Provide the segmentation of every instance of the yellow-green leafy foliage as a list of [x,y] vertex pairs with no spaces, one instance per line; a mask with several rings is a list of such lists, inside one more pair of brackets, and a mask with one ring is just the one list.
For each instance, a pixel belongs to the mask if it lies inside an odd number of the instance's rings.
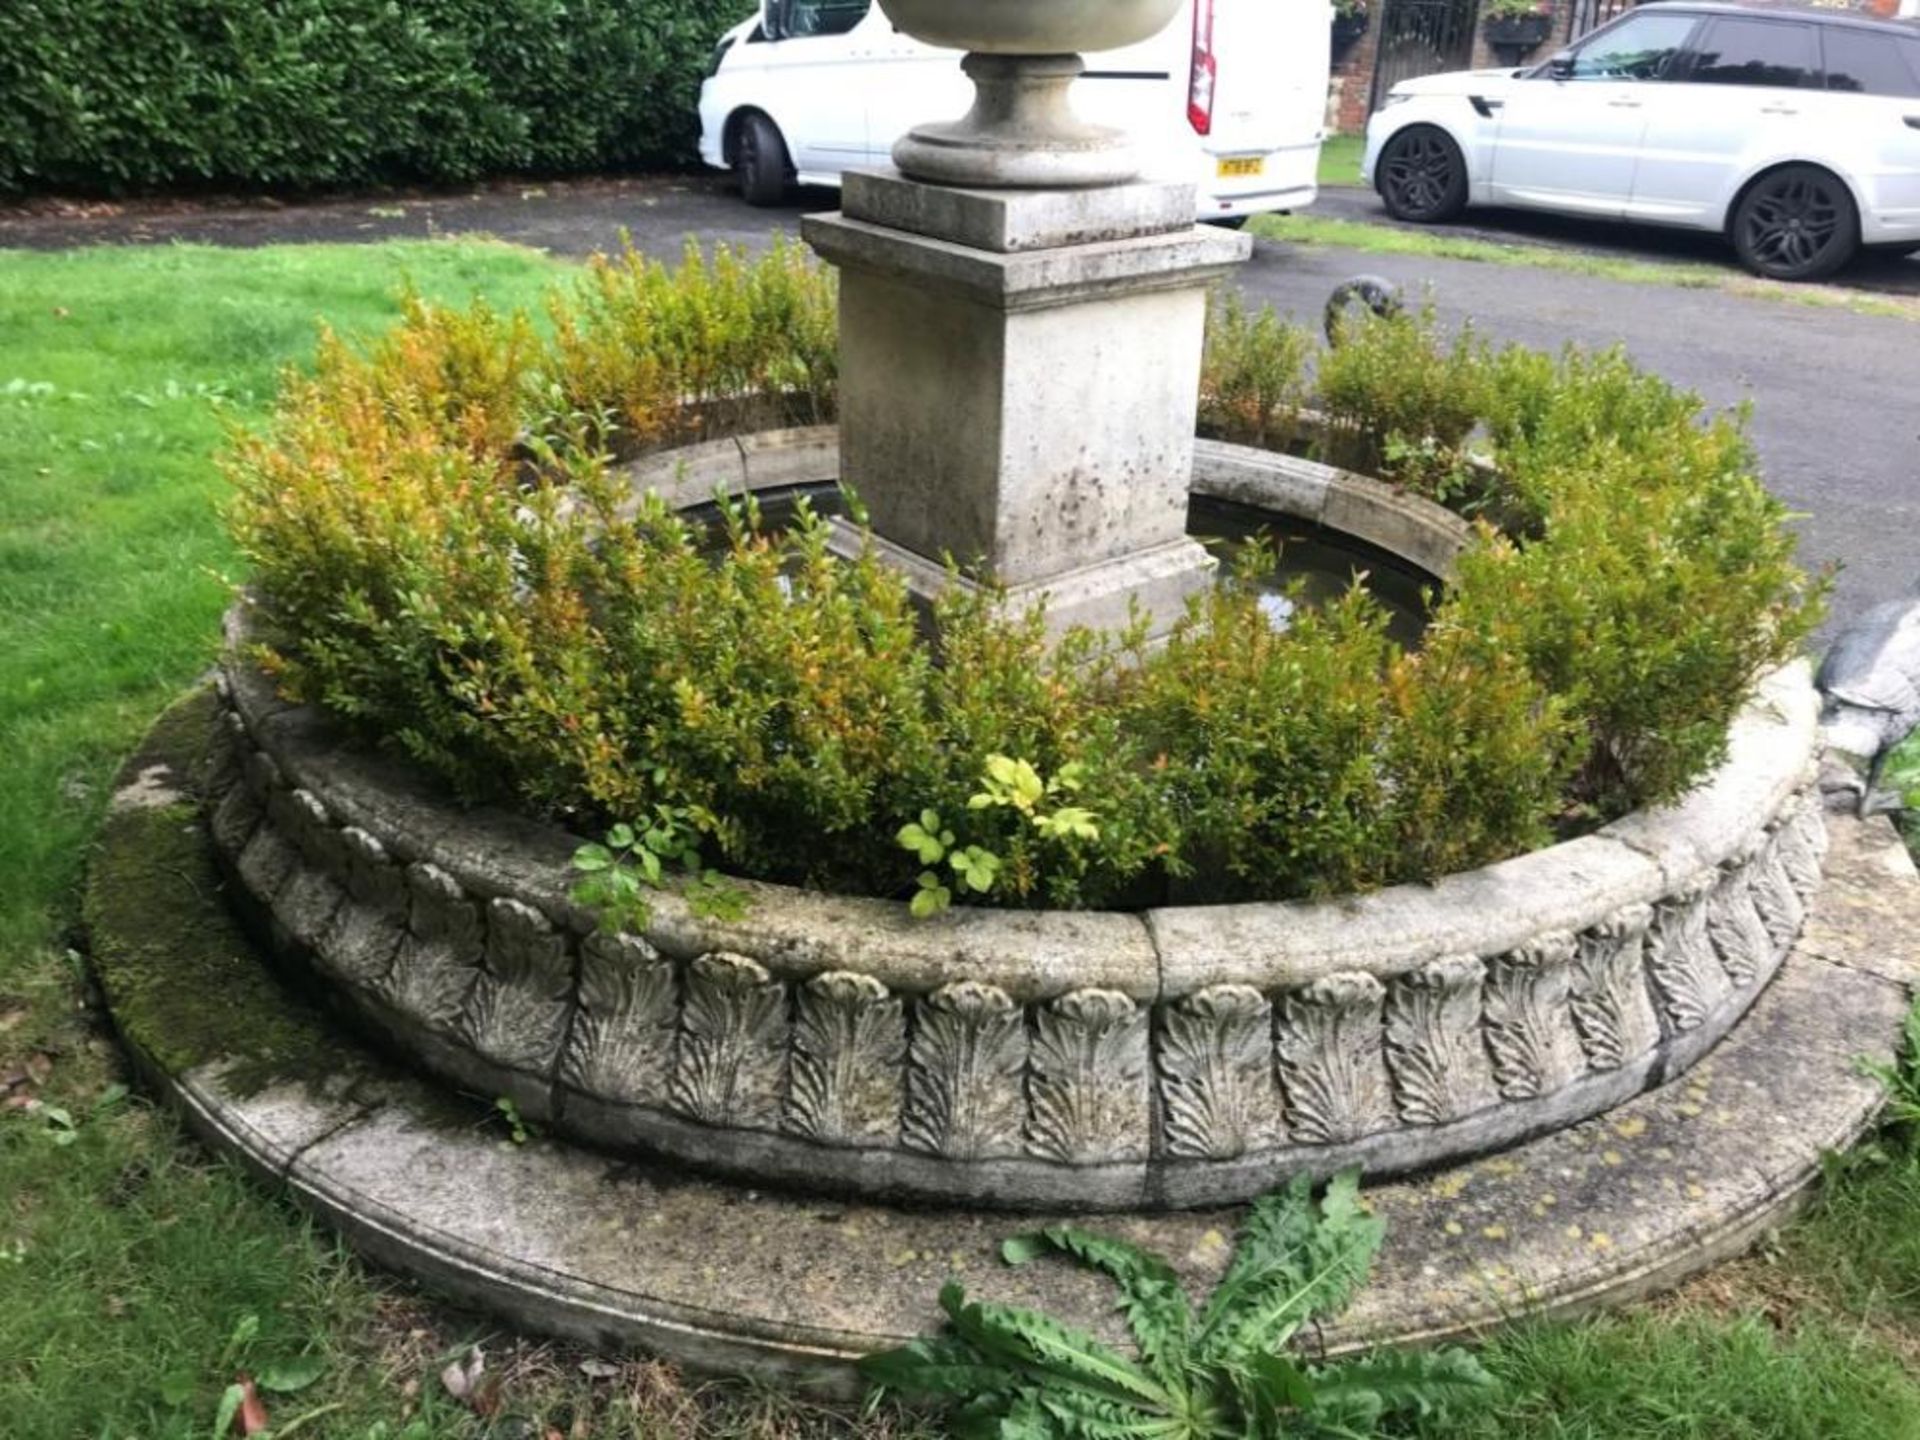
[[598,263],[574,291],[549,300],[550,338],[524,317],[409,303],[402,326],[363,354],[327,338],[312,376],[291,376],[272,425],[235,440],[231,518],[273,638],[264,655],[291,695],[321,703],[473,797],[506,798],[597,835],[651,815],[698,816],[701,861],[738,874],[945,903],[1082,906],[1334,893],[1449,872],[1513,854],[1599,817],[1676,794],[1722,753],[1726,726],[1758,670],[1793,652],[1815,608],[1738,427],[1611,356],[1549,358],[1444,339],[1427,314],[1360,324],[1331,352],[1273,317],[1222,307],[1207,364],[1205,421],[1218,431],[1284,446],[1317,407],[1343,442],[1406,458],[1402,478],[1482,519],[1483,535],[1435,606],[1419,649],[1394,642],[1381,606],[1358,588],[1275,629],[1252,582],[1272,556],[1252,545],[1239,572],[1187,612],[1164,647],[1078,633],[1051,649],[1039,614],[1013,619],[956,585],[937,609],[937,654],[899,576],[873,555],[835,559],[815,515],[770,527],[750,501],[724,501],[703,521],[631,492],[619,461],[660,444],[833,416],[835,361],[832,286],[795,249],[748,261],[725,251],[669,271],[630,253]]

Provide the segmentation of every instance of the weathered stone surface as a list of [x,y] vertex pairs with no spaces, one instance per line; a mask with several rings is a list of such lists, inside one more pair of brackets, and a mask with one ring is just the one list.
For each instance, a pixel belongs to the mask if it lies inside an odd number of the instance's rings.
[[837,970],[813,977],[798,989],[786,1127],[809,1138],[836,1145],[891,1145],[899,1137],[907,1044],[905,1013],[901,1001],[871,976]]
[[887,170],[852,170],[843,175],[842,213],[851,219],[997,253],[1021,252],[1191,230],[1195,213],[1194,188],[1189,184],[1150,182],[1092,188],[1021,191],[924,184]]
[[1587,837],[1424,885],[1394,886],[1368,894],[1320,902],[1289,902],[1156,908],[1145,913],[1162,961],[1163,995],[1170,998],[1213,983],[1251,979],[1265,987],[1294,987],[1345,970],[1365,970],[1383,978],[1407,972],[1445,954],[1499,954],[1519,948],[1544,931],[1579,931],[1604,920],[1623,905],[1651,901],[1666,892],[1658,867],[1624,846],[1596,837]]
[[1471,537],[1471,528],[1448,512],[1398,488],[1348,471],[1336,471],[1327,493],[1321,519],[1331,530],[1355,536],[1405,559],[1429,573],[1443,578],[1451,575],[1458,556]]
[[[1040,1306],[1117,1339],[1109,1286],[1067,1266],[1002,1267],[996,1247],[1009,1231],[1036,1223],[987,1213],[825,1202],[690,1180],[678,1165],[610,1167],[603,1156],[547,1141],[506,1149],[462,1119],[450,1125],[431,1086],[353,1059],[350,1045],[273,984],[233,938],[208,884],[185,907],[142,903],[139,895],[90,896],[96,955],[116,1018],[139,1055],[175,1049],[117,968],[129,953],[216,937],[212,954],[182,954],[176,969],[225,1010],[206,1051],[151,1073],[211,1144],[286,1182],[291,1193],[377,1258],[522,1323],[594,1341],[645,1344],[693,1364],[850,1383],[849,1359],[937,1324],[934,1293],[953,1274],[984,1298]],[[1802,947],[1747,1020],[1692,1076],[1596,1119],[1482,1162],[1367,1192],[1390,1228],[1375,1282],[1323,1341],[1332,1349],[1469,1332],[1531,1310],[1568,1310],[1641,1293],[1740,1246],[1791,1208],[1829,1150],[1844,1147],[1870,1119],[1880,1095],[1854,1061],[1892,1056],[1920,961],[1920,885],[1885,822],[1838,821],[1827,877]],[[1098,1227],[1166,1253],[1198,1289],[1218,1278],[1238,1211],[1108,1216]],[[96,876],[163,875],[206,863],[191,827],[163,827],[175,857],[143,853],[139,867],[116,864],[118,849],[144,835],[132,813],[111,819]],[[218,1051],[272,1031],[282,1052],[331,1057],[317,1078],[252,1086]],[[175,929],[157,936],[149,917],[165,912]],[[351,1070],[356,1090],[344,1096],[335,1086]]]
[[[631,966],[595,966],[594,921],[568,898],[573,835],[508,813],[456,810],[405,769],[345,746],[323,717],[232,686],[250,753],[228,795],[266,796],[266,818],[243,832],[235,893],[294,964],[319,963],[398,1052],[470,1092],[505,1096],[561,1133],[771,1183],[871,1196],[914,1196],[1029,1208],[1205,1205],[1252,1195],[1282,1175],[1362,1165],[1381,1174],[1433,1166],[1572,1122],[1698,1062],[1754,1002],[1806,908],[1799,892],[1823,839],[1777,747],[1747,748],[1786,779],[1782,809],[1679,890],[1667,864],[1703,853],[1693,803],[1726,815],[1708,785],[1669,814],[1684,840],[1663,850],[1658,826],[1639,832],[1646,849],[1600,835],[1440,882],[1325,903],[1168,909],[1141,915],[964,911],[916,922],[902,905],[746,884],[747,914],[723,923],[698,918],[670,891],[656,897],[647,934],[621,942]],[[1769,930],[1762,964],[1751,954],[1756,926]],[[1741,858],[1764,836],[1768,866]]]
[[1003,990],[965,980],[938,990],[917,1006],[911,1043],[904,1137],[909,1146],[951,1158],[978,1159],[1020,1153],[1025,1110],[1022,1088],[1028,1045],[1022,1011]]
[[1483,990],[1487,973],[1476,956],[1459,956],[1433,961],[1396,979],[1386,993],[1385,1048],[1400,1117],[1411,1124],[1433,1125],[1461,1119],[1491,1105],[1496,1098],[1483,1035]]
[[1329,975],[1287,995],[1276,1011],[1276,1048],[1291,1135],[1309,1144],[1330,1144],[1354,1140],[1391,1123],[1390,1084],[1383,1049],[1382,1012],[1386,991],[1378,979],[1367,973]]
[[1192,490],[1207,497],[1285,515],[1317,525],[1322,521],[1327,495],[1338,472],[1333,467],[1267,450],[1203,439],[1195,443]]
[[1147,1012],[1120,993],[1083,989],[1048,1003],[1037,1012],[1031,1047],[1029,1146],[1038,1156],[1071,1164],[1144,1159],[1150,1151],[1148,1020]]
[[688,968],[671,1094],[675,1108],[692,1118],[713,1125],[772,1129],[778,1126],[785,1088],[785,988],[755,961],[743,956],[717,952],[697,959]]
[[1767,823],[1804,784],[1816,741],[1817,700],[1804,662],[1795,661],[1763,677],[1751,702],[1737,715],[1729,731],[1728,759],[1675,805],[1645,809],[1610,823],[1599,832],[1649,857],[1659,865],[1670,887],[1682,883],[1703,868],[1720,864]]
[[561,1075],[566,1086],[617,1102],[664,1106],[669,1101],[679,1017],[675,967],[641,936],[597,932],[582,943],[579,1006],[568,1037]]
[[1261,993],[1248,985],[1209,986],[1165,1008],[1158,1063],[1168,1151],[1175,1156],[1219,1160],[1270,1147],[1282,1133],[1280,1096],[1275,1076],[1271,1005]]
[[1534,1099],[1570,1084],[1586,1068],[1571,1004],[1579,939],[1564,932],[1548,932],[1531,943],[1490,962],[1485,995],[1487,1038],[1500,1095],[1509,1100]]
[[[1053,624],[1109,624],[1125,615],[1125,588],[1141,584],[1148,555],[1154,583],[1140,598],[1166,627],[1212,575],[1211,557],[1185,533],[1206,283],[1245,255],[1245,247],[1196,230],[1006,255],[836,216],[814,216],[802,228],[823,257],[840,268],[842,474],[865,500],[876,535],[936,566],[949,554],[985,579],[1028,590],[1025,605],[1044,593]],[[1144,369],[1135,362],[1143,348],[1159,359]]]

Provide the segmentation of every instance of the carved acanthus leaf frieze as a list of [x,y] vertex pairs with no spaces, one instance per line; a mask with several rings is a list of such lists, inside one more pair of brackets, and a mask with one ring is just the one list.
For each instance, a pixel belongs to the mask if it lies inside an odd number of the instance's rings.
[[407,929],[381,992],[393,1007],[432,1029],[451,1032],[457,1026],[479,978],[483,957],[483,936],[479,909],[450,874],[429,862],[417,862],[406,869],[409,904]]
[[1632,903],[1578,936],[1568,1006],[1590,1065],[1595,1070],[1615,1070],[1649,1052],[1659,1040],[1659,1024],[1648,990],[1644,966],[1647,937],[1653,918],[1652,907]]
[[1410,1124],[1433,1125],[1460,1119],[1492,1104],[1496,1097],[1482,1033],[1484,968],[1478,958],[1470,955],[1437,959],[1396,978],[1386,991],[1384,1047],[1401,1118]]
[[1647,939],[1647,968],[1665,1003],[1667,1016],[1675,1030],[1683,1032],[1698,1028],[1732,992],[1731,982],[1714,952],[1706,929],[1709,902],[1718,880],[1718,871],[1709,870],[1688,880],[1677,892],[1656,904],[1654,922]]
[[1206,987],[1165,1008],[1157,1059],[1167,1150],[1176,1157],[1226,1159],[1273,1145],[1281,1136],[1281,1103],[1274,1065],[1271,1004],[1250,985],[1223,984]]
[[1031,1046],[1029,1144],[1035,1154],[1065,1163],[1088,1164],[1145,1158],[1149,1152],[1148,1015],[1127,996],[1113,991],[1087,988],[1061,997],[1038,1009]]
[[1028,1043],[1022,1008],[998,987],[964,980],[937,989],[917,1006],[909,1054],[908,1101],[903,1130],[909,1146],[953,1158],[968,1159],[1017,1154],[1022,1150],[1025,1110],[1023,1083]]
[[378,989],[388,976],[403,935],[407,905],[405,874],[375,837],[359,827],[344,827],[339,836],[347,867],[346,901],[338,907],[317,950],[325,966],[350,984]]
[[688,968],[671,1094],[675,1108],[694,1119],[713,1125],[777,1129],[785,1090],[787,1024],[785,987],[754,959],[723,951],[697,957]]
[[1744,989],[1764,974],[1771,974],[1775,954],[1773,943],[1754,901],[1759,845],[1752,842],[1720,865],[1720,878],[1708,906],[1708,935],[1727,975],[1736,987]]
[[568,1037],[561,1071],[563,1082],[577,1090],[620,1103],[662,1105],[668,1102],[679,1018],[674,967],[644,938],[629,933],[597,931],[581,943],[579,1005]]
[[1571,1011],[1571,997],[1578,944],[1572,933],[1551,932],[1489,962],[1485,1001],[1488,1046],[1493,1058],[1495,1080],[1502,1097],[1513,1102],[1546,1096],[1577,1079],[1587,1067]]
[[487,905],[483,970],[467,1004],[464,1022],[469,1041],[483,1056],[516,1070],[545,1072],[556,1062],[567,1019],[572,989],[572,960],[565,935],[556,929],[541,912],[517,900],[496,898]]
[[1773,944],[1776,957],[1784,958],[1797,938],[1805,919],[1805,906],[1785,866],[1782,855],[1784,822],[1776,821],[1768,827],[1766,841],[1761,846],[1753,867],[1754,883],[1751,891],[1754,904]]
[[1288,994],[1280,1004],[1276,1020],[1277,1055],[1290,1133],[1296,1139],[1314,1145],[1355,1140],[1389,1124],[1393,1113],[1383,1050],[1382,1011],[1386,990],[1372,975],[1355,972],[1326,977]]
[[786,1128],[823,1143],[847,1146],[885,1146],[898,1139],[905,1077],[906,1027],[903,1002],[875,977],[835,970],[812,977],[798,990],[786,1118]]

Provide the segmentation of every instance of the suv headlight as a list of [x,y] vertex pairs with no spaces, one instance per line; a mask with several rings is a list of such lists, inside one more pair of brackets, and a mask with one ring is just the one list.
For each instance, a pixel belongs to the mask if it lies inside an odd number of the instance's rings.
[[711,78],[717,74],[726,54],[734,42],[732,37],[724,37],[716,44],[708,58],[703,78]]

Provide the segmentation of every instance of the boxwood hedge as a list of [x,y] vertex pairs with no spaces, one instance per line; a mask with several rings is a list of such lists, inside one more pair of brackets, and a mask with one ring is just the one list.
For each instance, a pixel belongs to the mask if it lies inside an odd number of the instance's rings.
[[959,596],[943,607],[937,659],[896,576],[876,559],[834,560],[818,524],[763,527],[751,503],[727,506],[717,536],[650,499],[636,509],[615,462],[623,455],[724,430],[831,418],[835,377],[832,281],[794,248],[758,260],[692,257],[676,274],[632,255],[598,262],[574,294],[554,296],[544,321],[411,303],[401,327],[363,352],[326,339],[315,372],[290,376],[276,419],[231,449],[232,523],[276,638],[263,655],[292,696],[318,702],[474,798],[505,798],[594,832],[627,820],[699,842],[706,864],[769,879],[906,897],[934,887],[966,900],[1067,906],[1325,894],[1440,874],[1491,861],[1680,792],[1724,754],[1726,728],[1759,671],[1792,655],[1817,615],[1821,587],[1795,568],[1783,509],[1759,484],[1738,416],[1716,416],[1616,354],[1546,356],[1442,337],[1428,315],[1366,322],[1330,351],[1272,317],[1219,314],[1204,369],[1202,424],[1220,434],[1365,453],[1392,477],[1479,519],[1479,534],[1414,649],[1393,642],[1382,607],[1358,587],[1273,629],[1244,576],[1193,605],[1164,647],[1079,634],[1050,655],[1040,624]]

